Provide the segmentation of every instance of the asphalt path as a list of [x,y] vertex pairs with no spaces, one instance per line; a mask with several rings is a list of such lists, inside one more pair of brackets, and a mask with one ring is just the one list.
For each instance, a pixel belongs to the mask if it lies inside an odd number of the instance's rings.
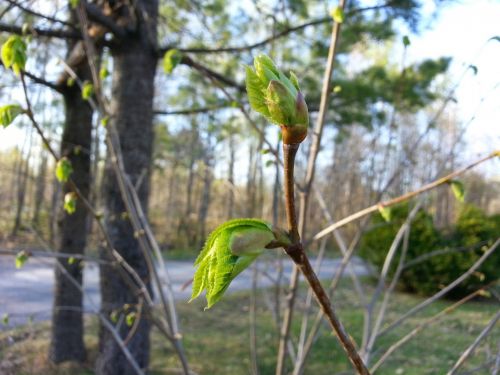
[[[0,256],[0,320],[7,313],[9,317],[7,327],[0,322],[0,331],[25,324],[32,320],[41,321],[50,319],[54,284],[54,270],[53,261],[44,259],[30,258],[21,269],[15,269],[14,256]],[[194,270],[192,262],[167,260],[166,265],[175,299],[180,301],[189,299],[191,288],[185,286],[192,278]],[[100,299],[99,290],[99,274],[97,265],[87,263],[84,270],[84,310],[91,312],[99,308]],[[256,262],[257,268],[263,276],[258,279],[258,288],[273,285],[273,277],[276,273],[277,262],[270,259]],[[249,268],[241,274],[232,282],[228,292],[246,290],[250,289],[252,284],[252,272]],[[325,259],[322,264],[319,275],[320,278],[331,278],[340,263],[340,259]],[[365,264],[359,259],[354,259],[352,266],[357,275],[367,275],[369,271]],[[293,264],[286,258],[283,262],[284,268],[284,275],[289,275]],[[283,282],[288,282],[285,277]]]

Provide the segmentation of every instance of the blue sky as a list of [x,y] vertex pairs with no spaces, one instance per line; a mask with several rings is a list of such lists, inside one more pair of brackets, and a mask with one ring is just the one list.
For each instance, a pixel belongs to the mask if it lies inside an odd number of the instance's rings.
[[[470,63],[478,68],[476,75],[470,70],[456,92],[457,105],[455,106],[458,119],[467,122],[475,112],[475,119],[469,126],[465,138],[467,142],[466,155],[462,155],[465,160],[471,160],[490,151],[500,148],[500,41],[488,41],[491,37],[500,36],[500,0],[464,0],[450,2],[439,11],[437,18],[430,20],[422,26],[419,35],[411,35],[411,45],[408,51],[408,63],[426,58],[437,58],[443,56],[454,57],[450,72],[450,79],[453,83]],[[12,126],[2,131],[1,150],[22,142],[25,133],[16,127]],[[480,167],[489,174],[499,176],[498,167],[500,163],[496,161]],[[424,0],[424,11],[425,15],[432,15],[434,8],[434,0]]]

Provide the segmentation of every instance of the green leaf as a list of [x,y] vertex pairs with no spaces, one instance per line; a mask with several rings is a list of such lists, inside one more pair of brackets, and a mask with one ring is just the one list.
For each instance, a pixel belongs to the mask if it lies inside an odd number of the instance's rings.
[[27,46],[23,39],[19,36],[15,35],[9,37],[2,47],[1,51],[1,55],[2,61],[4,65],[7,69],[11,68],[17,76],[22,71],[24,71],[27,58],[26,49],[27,51]]
[[339,6],[338,6],[331,11],[331,15],[335,22],[338,23],[343,23],[345,19],[345,16],[343,8]]
[[167,74],[171,74],[175,68],[181,61],[182,57],[182,53],[176,49],[169,49],[165,54],[163,60],[163,68],[165,73]]
[[18,115],[24,113],[24,111],[22,107],[18,105],[14,104],[10,104],[12,105],[8,105],[0,107],[0,123],[4,128],[11,124]]
[[453,180],[449,182],[451,189],[455,197],[458,201],[463,203],[464,202],[465,194],[465,188],[462,182],[458,180]]
[[74,86],[75,82],[75,79],[71,77],[69,77],[66,82],[67,87],[71,87]]
[[198,297],[202,291],[206,289],[207,309],[217,302],[228,288],[232,280],[252,263],[264,250],[266,245],[275,239],[271,226],[267,222],[256,219],[235,219],[222,224],[210,234],[201,252],[195,262],[195,266],[198,266],[193,279],[192,300]]
[[94,88],[93,84],[87,81],[83,83],[82,90],[82,98],[85,100],[89,100],[94,93]]
[[333,88],[332,92],[335,93],[340,93],[342,91],[342,87],[339,85],[335,85]]
[[297,90],[297,91],[301,91],[300,90],[298,79],[294,72],[290,71],[290,80],[294,86]]
[[99,76],[101,80],[103,80],[109,76],[109,72],[106,66],[102,66],[99,72]]
[[73,265],[75,262],[76,261],[74,257],[69,257],[67,261],[68,265]]
[[24,264],[25,264],[29,257],[28,253],[27,252],[23,250],[23,251],[18,252],[15,259],[15,265],[16,269],[18,269],[22,268]]
[[386,206],[379,205],[378,208],[379,212],[382,217],[386,222],[390,222],[392,215],[392,211],[390,207]]
[[246,69],[246,80],[245,80],[248,97],[251,108],[265,116],[267,119],[269,116],[269,112],[266,105],[265,100],[264,90],[266,89],[262,84],[257,74],[253,71],[251,67],[247,66]]
[[407,47],[411,44],[409,37],[406,34],[404,37],[403,35],[402,41],[404,46]]
[[125,318],[126,324],[129,328],[130,327],[134,324],[136,317],[136,312],[131,312],[127,314]]
[[72,214],[76,211],[77,199],[77,194],[74,192],[70,192],[65,194],[64,201],[64,209],[67,213],[71,215]]
[[3,325],[7,326],[9,323],[9,314],[7,313],[5,313],[2,318],[2,321]]
[[70,5],[73,9],[77,7],[79,5],[80,1],[81,0],[70,0]]
[[101,125],[104,127],[106,127],[109,121],[109,117],[107,116],[106,116],[102,118],[101,121]]
[[56,169],[55,173],[57,178],[59,182],[67,182],[69,178],[73,171],[72,165],[70,161],[67,157],[63,157],[58,161],[56,165]]

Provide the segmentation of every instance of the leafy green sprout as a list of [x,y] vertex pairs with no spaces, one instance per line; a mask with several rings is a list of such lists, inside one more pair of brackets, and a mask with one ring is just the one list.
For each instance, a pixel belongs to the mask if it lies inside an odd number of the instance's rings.
[[201,252],[195,262],[197,269],[194,276],[191,301],[198,297],[206,289],[207,310],[220,300],[234,278],[244,270],[265,250],[267,245],[275,241],[277,237],[269,223],[258,219],[235,219],[222,224],[210,234]]
[[309,123],[309,117],[307,105],[299,85],[298,79],[294,73],[290,72],[289,77],[279,70],[271,59],[264,54],[260,54],[254,60],[254,68],[246,66],[246,88],[250,105],[256,111],[264,116],[269,121],[280,126],[282,131],[283,141],[286,144],[296,144],[302,142],[307,135],[307,131]]

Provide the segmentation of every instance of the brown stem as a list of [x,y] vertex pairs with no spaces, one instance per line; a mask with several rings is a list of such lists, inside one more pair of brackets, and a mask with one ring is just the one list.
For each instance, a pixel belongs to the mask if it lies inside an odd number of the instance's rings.
[[300,144],[283,144],[284,156],[284,171],[285,203],[288,227],[289,233],[293,243],[285,248],[285,252],[289,255],[305,277],[330,325],[340,342],[350,360],[360,375],[368,375],[370,374],[357,351],[356,348],[336,314],[326,293],[312,267],[301,243],[299,234],[295,209],[294,186],[294,160]]
[[284,169],[284,181],[285,203],[288,230],[293,244],[296,244],[300,242],[300,238],[298,230],[297,218],[295,206],[294,185],[294,170],[295,158],[300,145],[299,143],[291,144],[284,144],[283,145]]

